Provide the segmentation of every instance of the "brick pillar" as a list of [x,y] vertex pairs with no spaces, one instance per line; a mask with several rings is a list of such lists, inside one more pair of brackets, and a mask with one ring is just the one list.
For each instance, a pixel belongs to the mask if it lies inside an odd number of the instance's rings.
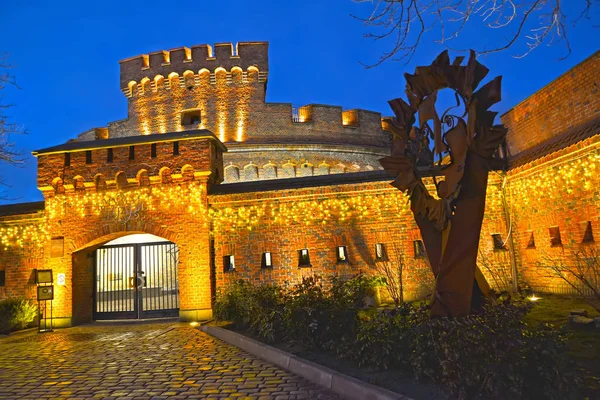
[[177,244],[179,248],[179,272],[180,314],[180,321],[198,321],[212,318],[212,309],[210,255],[210,244],[206,188],[208,182],[204,181],[203,202],[205,206],[203,214],[187,218],[182,230],[178,237]]

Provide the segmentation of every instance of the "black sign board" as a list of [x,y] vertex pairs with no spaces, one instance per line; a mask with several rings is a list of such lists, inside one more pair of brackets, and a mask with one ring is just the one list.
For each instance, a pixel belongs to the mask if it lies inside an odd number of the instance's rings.
[[50,286],[38,286],[37,294],[38,300],[39,301],[53,300],[54,296],[54,289],[53,285],[48,285]]
[[36,284],[38,284],[53,283],[53,279],[52,270],[48,269],[50,270],[36,270],[36,276],[35,274]]

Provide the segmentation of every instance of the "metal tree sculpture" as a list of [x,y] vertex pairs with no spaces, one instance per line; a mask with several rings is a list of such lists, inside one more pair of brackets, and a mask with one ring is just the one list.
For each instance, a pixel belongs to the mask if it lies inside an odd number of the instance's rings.
[[[461,66],[465,57],[457,57],[452,64],[445,50],[430,66],[417,67],[414,75],[405,74],[408,102],[398,98],[389,102],[395,116],[390,122],[394,137],[391,156],[382,158],[380,162],[384,169],[396,178],[391,184],[409,195],[413,215],[420,230],[435,279],[435,289],[431,305],[431,316],[457,316],[469,314],[475,298],[472,293],[485,294],[490,290],[476,265],[480,235],[484,213],[488,173],[492,169],[501,169],[502,162],[497,157],[503,148],[507,130],[503,125],[493,125],[497,113],[487,110],[500,100],[501,77],[497,77],[475,91],[489,70],[477,61],[473,50],[466,66]],[[443,89],[454,89],[457,105],[462,101],[466,110],[459,116],[450,114],[452,107],[439,116],[435,108],[438,92]],[[421,179],[427,176],[432,177],[437,193],[437,198],[431,195]]]

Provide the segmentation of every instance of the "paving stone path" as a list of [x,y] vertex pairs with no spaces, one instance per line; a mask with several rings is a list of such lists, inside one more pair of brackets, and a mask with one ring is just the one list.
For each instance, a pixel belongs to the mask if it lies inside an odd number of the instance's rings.
[[49,333],[17,335],[0,339],[0,399],[98,398],[103,399],[125,398],[130,399],[192,399],[215,398],[240,399],[341,399],[334,394],[284,370],[278,368],[185,324],[174,322],[163,323],[93,324]]

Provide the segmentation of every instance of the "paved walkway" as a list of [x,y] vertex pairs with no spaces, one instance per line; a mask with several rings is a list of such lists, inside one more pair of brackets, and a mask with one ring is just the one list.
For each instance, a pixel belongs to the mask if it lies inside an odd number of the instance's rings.
[[174,322],[161,323],[93,324],[49,333],[17,335],[0,339],[0,399],[98,398],[173,399],[229,398],[234,399],[340,399],[332,393],[216,339],[188,325]]

